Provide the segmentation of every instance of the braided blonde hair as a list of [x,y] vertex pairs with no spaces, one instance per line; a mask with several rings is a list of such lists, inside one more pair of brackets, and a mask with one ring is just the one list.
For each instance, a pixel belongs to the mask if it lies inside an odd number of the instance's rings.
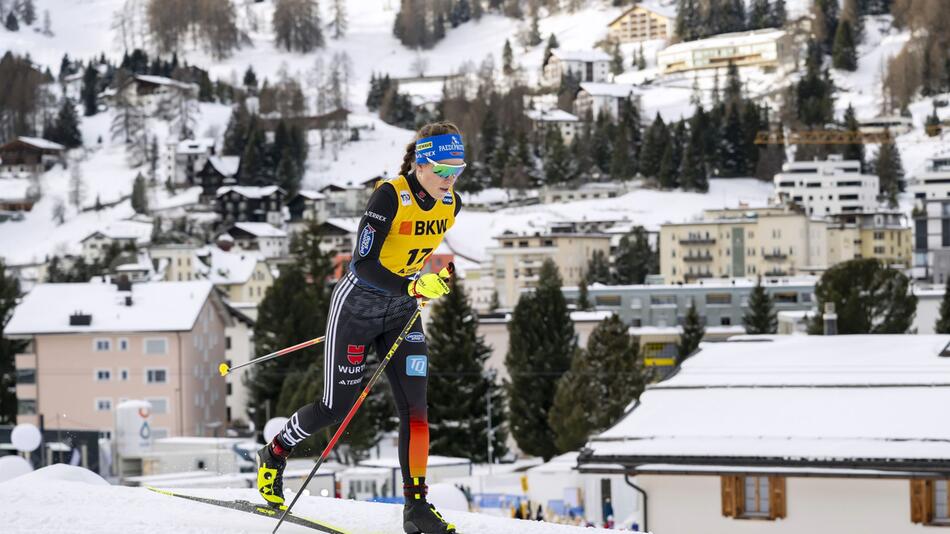
[[405,154],[399,174],[405,177],[412,170],[415,159],[415,145],[418,140],[427,137],[452,133],[461,135],[459,128],[454,123],[447,121],[440,121],[442,122],[429,123],[425,125],[417,131],[413,141],[407,145]]

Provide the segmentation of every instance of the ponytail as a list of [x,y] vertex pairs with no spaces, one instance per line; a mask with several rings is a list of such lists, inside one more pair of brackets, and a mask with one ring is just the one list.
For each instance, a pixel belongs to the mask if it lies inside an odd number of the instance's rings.
[[415,147],[416,141],[422,138],[436,135],[449,134],[461,134],[460,130],[454,123],[447,121],[440,121],[442,122],[429,123],[425,125],[417,131],[413,141],[407,145],[405,154],[402,163],[399,174],[406,177],[413,169],[413,165],[415,161]]

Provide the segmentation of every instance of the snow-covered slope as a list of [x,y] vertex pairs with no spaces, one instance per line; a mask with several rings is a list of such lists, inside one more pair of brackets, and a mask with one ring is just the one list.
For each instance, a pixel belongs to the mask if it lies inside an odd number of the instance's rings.
[[[95,474],[80,468],[59,464],[0,483],[0,524],[5,534],[63,533],[106,534],[235,534],[270,533],[276,524],[273,519],[162,495],[145,489],[109,485]],[[339,526],[353,534],[402,534],[401,506],[316,497],[302,497],[294,508],[299,514]],[[513,520],[472,513],[445,510],[444,514],[465,534],[487,533],[500,534],[566,534],[596,531],[542,522]],[[259,498],[253,489],[210,490],[188,489],[184,493],[220,499],[242,499],[255,501]],[[285,533],[314,533],[312,529],[285,523],[279,530]]]

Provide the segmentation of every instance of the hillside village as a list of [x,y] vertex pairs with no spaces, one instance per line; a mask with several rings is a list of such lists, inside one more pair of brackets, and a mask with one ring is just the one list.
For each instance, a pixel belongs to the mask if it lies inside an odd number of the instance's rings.
[[[726,388],[729,380],[704,382],[701,369],[745,334],[769,335],[781,360],[795,343],[823,351],[822,338],[794,341],[805,334],[918,334],[914,347],[927,351],[950,331],[950,225],[946,224],[950,194],[950,21],[927,0],[424,0],[287,0],[196,2],[196,20],[180,22],[154,0],[97,0],[84,6],[64,0],[0,0],[0,81],[0,129],[0,335],[0,384],[8,387],[0,422],[49,425],[62,413],[111,438],[119,405],[148,389],[153,438],[251,436],[320,382],[320,370],[304,361],[220,379],[217,364],[234,365],[323,333],[330,289],[348,272],[366,203],[380,182],[395,177],[417,126],[438,119],[459,125],[470,155],[457,185],[463,207],[442,245],[428,256],[424,273],[454,264],[464,303],[454,312],[475,318],[485,388],[464,390],[488,402],[488,443],[497,443],[480,462],[531,456],[556,459],[534,474],[560,471],[560,461],[614,481],[616,515],[605,512],[603,488],[582,477],[591,524],[646,522],[640,505],[619,504],[619,496],[637,498],[615,465],[650,465],[644,475],[683,484],[701,465],[680,462],[671,451],[692,449],[690,424],[656,399],[702,405],[674,389],[694,378],[701,387]],[[538,445],[511,428],[511,390],[531,384],[534,361],[516,361],[525,344],[511,333],[532,320],[518,305],[553,288],[579,355],[606,347],[605,332],[615,332],[632,352],[637,380],[605,420],[576,423],[571,392],[584,384],[552,381],[547,407],[575,423],[545,430],[557,441]],[[719,458],[724,517],[785,518],[784,479],[774,473],[745,479],[772,485],[766,505],[734,501],[750,487]],[[650,419],[641,427],[614,425],[646,387],[641,403],[672,421],[667,429]],[[615,450],[612,439],[663,435],[669,430],[670,450]],[[392,429],[366,430],[346,451],[357,460],[392,438]],[[556,373],[581,381],[580,358],[566,352]],[[865,282],[870,296],[856,312],[843,289]],[[805,428],[787,454],[835,455],[810,446]],[[897,437],[912,439],[930,437],[922,424]],[[676,526],[675,511],[662,509],[657,524]],[[426,328],[440,329],[439,311],[426,310]],[[815,381],[836,370],[811,361]],[[864,336],[861,342],[875,360],[882,351]],[[317,323],[290,325],[295,312]],[[387,407],[371,420],[385,427]],[[904,451],[880,449],[882,461]],[[78,374],[91,383],[72,389]],[[904,342],[886,335],[895,351]]]

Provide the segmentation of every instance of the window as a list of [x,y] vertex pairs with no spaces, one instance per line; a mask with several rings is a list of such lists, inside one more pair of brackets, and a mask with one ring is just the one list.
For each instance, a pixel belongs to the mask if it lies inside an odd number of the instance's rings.
[[119,372],[121,382],[122,381],[127,381],[129,377],[129,370],[127,369],[121,369]]
[[16,369],[16,384],[36,384],[36,369]]
[[621,299],[620,295],[599,295],[595,297],[595,305],[610,306],[621,306]]
[[723,326],[730,326],[731,324],[731,318],[727,316],[724,316],[720,318],[720,324]]
[[146,383],[167,383],[167,369],[146,369]]
[[231,338],[230,336],[226,336],[225,339],[225,347],[228,351],[229,350],[232,348],[231,342]]
[[112,407],[112,403],[111,399],[105,398],[95,399],[95,407],[96,411],[111,411]]
[[118,345],[119,351],[127,351],[129,346],[129,340],[125,338],[120,338],[118,341]]
[[650,300],[652,305],[656,306],[671,305],[675,306],[677,304],[676,295],[651,295]]
[[722,514],[727,517],[772,520],[786,517],[786,502],[785,481],[784,477],[768,476],[721,476],[721,487]]
[[706,305],[727,305],[731,304],[732,300],[732,295],[728,293],[711,293],[706,295]]
[[146,339],[144,342],[144,350],[145,354],[163,355],[167,353],[167,342],[165,338],[155,338],[153,339]]
[[168,413],[168,400],[165,398],[145,398],[151,405],[153,415],[154,414],[164,414]]
[[18,399],[17,406],[17,415],[34,415],[37,413],[36,400],[34,399]]
[[100,339],[94,339],[94,350],[98,352],[111,351],[111,339]]
[[924,479],[910,480],[911,490],[911,522],[925,524],[950,525],[950,490],[948,490],[948,480],[944,479],[930,480]]
[[111,378],[111,370],[107,369],[96,369],[96,381],[109,381]]

